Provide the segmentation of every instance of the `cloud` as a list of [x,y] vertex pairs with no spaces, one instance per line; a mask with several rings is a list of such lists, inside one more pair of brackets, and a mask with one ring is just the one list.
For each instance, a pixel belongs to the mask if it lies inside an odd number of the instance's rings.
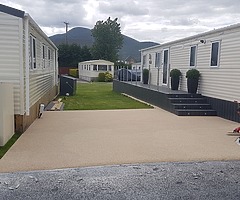
[[199,20],[197,19],[181,18],[178,18],[171,20],[169,23],[172,25],[180,26],[178,25],[187,26],[194,25],[199,23]]
[[28,12],[39,25],[46,30],[48,35],[63,32],[65,31],[63,21],[69,21],[70,27],[81,26],[89,28],[93,28],[95,24],[99,20],[105,20],[109,17],[113,18],[118,18],[118,21],[121,25],[121,29],[123,34],[130,36],[141,41],[147,41],[164,42],[185,37],[217,28],[240,22],[240,15],[239,11],[240,5],[240,0],[173,0],[123,0],[121,1],[111,0],[43,0],[39,1],[25,0],[2,0],[2,3]]
[[134,16],[138,16],[145,15],[149,14],[149,10],[146,8],[140,6],[142,5],[138,3],[140,2],[130,0],[126,0],[124,1],[103,1],[99,2],[99,11],[104,14],[108,13],[120,16],[128,15],[129,16],[133,15]]
[[17,0],[15,1],[7,1],[13,4],[13,2],[16,8],[21,9],[30,14],[35,21],[41,26],[46,27],[54,27],[59,28],[63,26],[63,22],[65,21],[69,22],[71,26],[81,26],[88,25],[86,21],[84,19],[85,14],[86,16],[86,12],[82,5],[82,3],[86,1],[73,0],[67,1],[59,0],[61,1],[55,0],[47,0],[49,1],[43,0],[39,1],[25,0],[21,0],[20,4],[15,2],[18,2]]

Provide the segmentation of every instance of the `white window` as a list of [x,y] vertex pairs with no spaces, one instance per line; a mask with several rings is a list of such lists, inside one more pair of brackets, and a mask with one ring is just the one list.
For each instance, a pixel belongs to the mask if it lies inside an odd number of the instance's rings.
[[29,68],[32,69],[36,69],[36,38],[31,35],[30,36],[30,60],[29,64],[30,64]]
[[42,65],[44,69],[46,67],[45,63],[46,59],[46,52],[45,54],[46,48],[44,44],[42,46]]
[[48,66],[50,69],[51,59],[51,50],[52,49],[48,48]]
[[153,55],[149,54],[149,64],[152,64],[152,56]]
[[101,71],[107,71],[107,65],[98,65],[98,70]]
[[160,59],[161,55],[160,53],[156,53],[155,56],[155,67],[159,68],[161,63]]
[[146,63],[146,55],[144,55],[143,58],[143,67],[145,67]]
[[218,41],[216,42],[212,42],[211,49],[211,61],[210,66],[214,66],[215,67],[219,66],[219,56],[220,42]]
[[197,46],[192,46],[190,49],[190,67],[195,67],[196,66],[196,62],[197,50]]

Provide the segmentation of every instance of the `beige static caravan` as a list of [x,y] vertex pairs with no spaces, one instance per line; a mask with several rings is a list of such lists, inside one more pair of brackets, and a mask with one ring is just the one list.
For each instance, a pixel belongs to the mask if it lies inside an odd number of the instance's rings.
[[24,132],[33,121],[37,118],[40,104],[48,104],[58,93],[58,49],[48,37],[28,14],[23,11],[19,10],[0,4],[0,82],[5,82],[13,84],[15,127],[15,131],[20,133]]

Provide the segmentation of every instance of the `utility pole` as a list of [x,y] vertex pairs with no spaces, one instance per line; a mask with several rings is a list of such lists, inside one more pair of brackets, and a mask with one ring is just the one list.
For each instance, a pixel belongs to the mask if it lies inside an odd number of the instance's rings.
[[66,28],[65,39],[65,44],[68,44],[67,35],[69,22],[64,22]]

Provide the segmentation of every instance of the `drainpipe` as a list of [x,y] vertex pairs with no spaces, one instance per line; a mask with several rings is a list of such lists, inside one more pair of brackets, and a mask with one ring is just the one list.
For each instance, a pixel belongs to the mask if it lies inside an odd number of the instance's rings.
[[28,46],[29,38],[29,21],[28,14],[25,14],[24,18],[25,28],[25,79],[26,95],[25,105],[26,107],[26,115],[29,116],[30,114],[30,92],[29,83],[30,85],[29,76],[29,44]]

